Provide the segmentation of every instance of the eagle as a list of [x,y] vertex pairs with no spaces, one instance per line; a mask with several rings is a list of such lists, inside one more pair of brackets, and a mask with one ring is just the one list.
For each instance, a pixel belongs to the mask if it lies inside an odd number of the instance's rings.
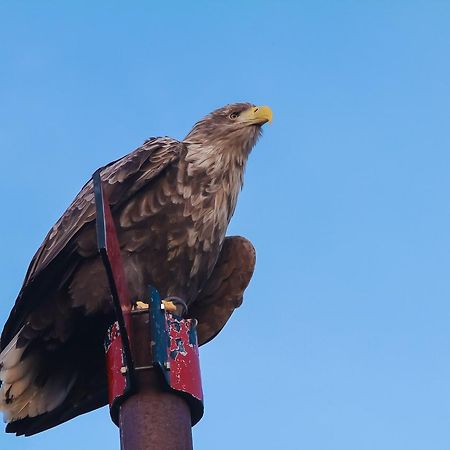
[[[118,238],[130,295],[130,301],[136,303],[146,298],[149,285],[156,286],[167,303],[176,310],[183,301],[188,307],[188,316],[198,319],[198,338],[200,346],[215,337],[241,302],[255,266],[255,251],[251,243],[241,236],[226,237],[226,229],[235,210],[248,156],[261,134],[262,125],[272,120],[272,110],[266,106],[256,106],[250,103],[234,103],[217,109],[196,123],[183,141],[166,137],[150,138],[139,148],[100,169],[101,178],[109,200]],[[7,423],[6,431],[22,435],[31,435],[45,430],[86,412],[107,404],[106,370],[103,343],[107,328],[115,320],[107,276],[96,246],[94,190],[91,180],[86,183],[67,210],[51,229],[30,263],[24,282],[2,332],[0,343],[0,408]]]

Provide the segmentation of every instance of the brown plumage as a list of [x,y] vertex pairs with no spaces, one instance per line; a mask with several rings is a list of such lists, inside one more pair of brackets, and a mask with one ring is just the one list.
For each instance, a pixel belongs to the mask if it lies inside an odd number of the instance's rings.
[[[130,154],[104,167],[101,172],[116,224],[132,302],[145,298],[148,284],[156,286],[163,296],[176,296],[185,300],[189,306],[191,316],[199,319],[199,340],[201,344],[213,338],[223,327],[235,308],[241,304],[243,292],[251,278],[255,261],[254,249],[248,241],[241,237],[225,238],[226,229],[234,211],[248,156],[260,134],[261,125],[271,119],[271,109],[245,103],[229,105],[214,112],[198,122],[183,141],[166,138],[152,138]],[[91,180],[84,187],[60,219],[50,231],[31,263],[14,307],[4,328],[0,344],[0,407],[8,422],[7,431],[28,435],[41,431],[106,403],[106,383],[102,343],[106,328],[112,319],[112,309],[106,275],[96,249],[94,196]]]

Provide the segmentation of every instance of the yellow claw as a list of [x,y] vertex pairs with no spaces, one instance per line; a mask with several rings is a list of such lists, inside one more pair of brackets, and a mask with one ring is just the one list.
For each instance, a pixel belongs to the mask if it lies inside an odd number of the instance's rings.
[[166,311],[171,313],[175,313],[177,312],[177,308],[176,304],[172,301],[168,300],[162,300],[162,303]]
[[149,307],[150,306],[146,303],[141,301],[137,301],[135,304],[133,309],[148,309]]

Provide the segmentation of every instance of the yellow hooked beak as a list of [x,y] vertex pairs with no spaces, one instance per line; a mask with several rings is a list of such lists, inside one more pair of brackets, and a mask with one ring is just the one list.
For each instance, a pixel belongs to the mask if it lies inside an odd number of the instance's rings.
[[256,106],[248,109],[242,112],[239,117],[240,121],[251,124],[263,124],[268,122],[272,122],[273,114],[271,108],[267,106]]

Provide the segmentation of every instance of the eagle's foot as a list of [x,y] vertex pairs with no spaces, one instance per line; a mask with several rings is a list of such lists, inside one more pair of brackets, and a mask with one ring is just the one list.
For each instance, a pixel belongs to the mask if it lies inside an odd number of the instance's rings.
[[171,296],[161,301],[161,309],[163,309],[172,314],[174,314],[183,317],[187,312],[188,308],[186,304],[181,298],[173,296]]
[[148,309],[149,308],[149,304],[142,301],[136,301],[133,306],[133,309],[136,310]]
[[[169,313],[183,317],[187,312],[188,309],[186,304],[181,298],[172,296],[161,301],[161,308]],[[136,301],[133,305],[132,310],[146,310],[149,308],[149,304],[143,301]]]

